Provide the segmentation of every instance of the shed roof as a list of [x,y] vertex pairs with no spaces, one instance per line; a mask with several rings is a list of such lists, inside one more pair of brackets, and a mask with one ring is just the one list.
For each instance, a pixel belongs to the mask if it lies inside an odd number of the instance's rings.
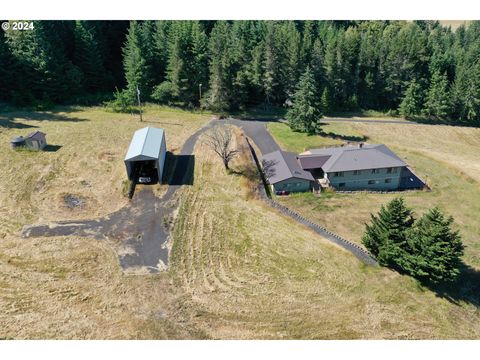
[[277,151],[267,154],[262,157],[262,161],[269,183],[274,184],[290,178],[296,178],[310,181],[314,181],[313,176],[308,172],[302,169],[298,161],[295,153],[280,151]]
[[[301,164],[310,164],[316,160],[319,163],[324,163],[320,166],[324,172],[333,172],[372,169],[378,168],[399,167],[406,166],[406,163],[402,160],[384,144],[366,144],[362,146],[350,146],[310,150],[299,156]],[[325,156],[329,156],[325,162],[324,160]]]
[[27,139],[33,139],[40,140],[45,138],[46,134],[38,130],[29,134],[26,138]]
[[164,130],[159,128],[146,127],[136,131],[133,136],[129,148],[125,157],[125,160],[156,159],[160,158],[159,157],[160,151],[164,135]]

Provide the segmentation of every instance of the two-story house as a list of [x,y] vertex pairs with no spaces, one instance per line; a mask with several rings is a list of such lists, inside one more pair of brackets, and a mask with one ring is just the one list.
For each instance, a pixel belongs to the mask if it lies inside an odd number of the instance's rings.
[[394,190],[402,188],[402,178],[408,170],[406,163],[402,160],[386,146],[382,144],[360,144],[353,146],[349,145],[347,146],[319,149],[313,149],[305,152],[299,155],[298,159],[303,170],[307,170],[311,172],[315,179],[321,179],[320,182],[326,186],[331,186],[338,190]]

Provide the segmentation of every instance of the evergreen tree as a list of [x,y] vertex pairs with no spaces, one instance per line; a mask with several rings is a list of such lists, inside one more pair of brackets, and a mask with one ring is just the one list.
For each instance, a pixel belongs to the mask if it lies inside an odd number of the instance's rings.
[[385,206],[382,205],[380,212],[376,215],[371,215],[371,224],[367,224],[365,233],[362,238],[362,242],[365,246],[378,260],[381,265],[386,265],[398,269],[402,269],[409,260],[409,245],[407,241],[406,233],[411,227],[414,221],[411,209],[405,205],[403,198],[395,198]]
[[326,86],[323,91],[322,93],[321,100],[321,106],[324,113],[327,114],[331,111],[333,107],[332,104],[332,100],[330,94],[330,92],[328,86]]
[[400,105],[399,110],[400,114],[406,117],[410,117],[415,116],[420,114],[421,112],[423,101],[423,95],[421,87],[414,79],[410,84],[405,93],[405,95]]
[[435,283],[455,280],[460,273],[461,260],[464,248],[458,231],[452,229],[453,217],[446,218],[444,214],[437,208],[433,208],[426,213],[417,221],[413,230],[409,233],[410,237],[409,243],[412,248],[412,255],[407,269],[410,274],[418,279],[430,281]]
[[321,125],[320,121],[322,116],[321,106],[318,100],[316,84],[310,67],[307,67],[306,71],[301,77],[297,87],[297,89],[293,96],[293,102],[292,106],[287,112],[286,117],[289,125],[293,130],[313,134],[321,132]]
[[425,115],[434,117],[438,119],[443,119],[447,117],[451,112],[451,108],[450,93],[448,87],[448,80],[446,74],[442,74],[437,71],[433,74],[430,87],[427,94],[426,100],[424,106]]
[[206,101],[206,105],[213,110],[218,111],[226,110],[230,108],[232,99],[232,85],[231,87],[232,75],[230,72],[230,55],[229,50],[230,30],[230,26],[226,21],[221,21],[216,24],[211,33],[209,46],[210,52],[210,73],[209,92]]
[[15,60],[6,42],[5,36],[5,32],[1,31],[0,34],[0,89],[4,89],[0,93],[0,99],[5,101],[6,100],[12,100],[12,93],[16,93],[18,82],[17,84],[18,79],[15,79],[15,73],[17,72]]
[[151,72],[150,66],[147,61],[142,36],[141,25],[136,21],[132,21],[129,28],[126,43],[123,49],[124,58],[123,59],[124,68],[127,85],[127,94],[129,99],[133,102],[135,101],[137,94],[137,87],[140,91],[143,99],[148,99],[152,90],[151,85],[151,78],[148,76]]
[[98,39],[98,34],[95,30],[90,21],[77,21],[75,24],[75,39],[74,64],[82,71],[85,90],[90,91],[96,91],[107,88],[109,84],[112,80],[108,76],[103,64],[101,45]]
[[67,58],[68,49],[64,39],[69,37],[64,32],[69,30],[62,21],[34,21],[34,31],[7,31],[7,43],[16,61],[19,65],[15,80],[22,83],[21,87],[26,91],[19,92],[19,96],[30,102],[46,104],[54,102],[64,102],[67,98],[79,93],[82,75],[78,68]]
[[200,84],[205,85],[206,79],[207,59],[206,55],[207,43],[207,38],[198,21],[177,21],[172,24],[170,37],[169,58],[167,72],[167,79],[172,84],[173,94],[183,105],[198,104],[199,100],[199,88]]

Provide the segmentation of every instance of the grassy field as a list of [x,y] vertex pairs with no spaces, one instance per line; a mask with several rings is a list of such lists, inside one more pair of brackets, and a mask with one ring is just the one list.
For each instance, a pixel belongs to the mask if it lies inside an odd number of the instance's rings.
[[[455,304],[418,285],[414,280],[385,269],[364,266],[351,255],[248,196],[248,187],[241,176],[228,174],[223,170],[219,160],[208,150],[200,146],[196,150],[197,157],[194,186],[185,190],[176,225],[171,269],[175,286],[185,292],[184,315],[192,321],[196,329],[202,329],[209,337],[220,338],[431,338],[459,337],[478,338],[480,313],[477,307],[466,300]],[[245,156],[234,164],[234,170],[244,169]]]
[[[432,192],[415,191],[402,193],[408,205],[414,207],[418,214],[433,206],[437,206],[453,216],[467,246],[465,260],[470,264],[480,268],[480,242],[478,238],[480,231],[479,215],[480,211],[480,129],[448,126],[405,125],[399,124],[334,123],[325,127],[325,131],[330,131],[340,135],[353,135],[366,138],[370,143],[384,143],[404,159],[432,188]],[[369,221],[370,214],[378,211],[381,205],[399,195],[357,193],[359,194],[324,194],[319,197],[309,194],[300,194],[280,199],[284,204],[298,210],[303,214],[347,238],[359,243],[364,230],[364,224]],[[308,142],[303,141],[306,136],[293,133],[285,124],[271,123],[268,128],[284,148],[297,152],[305,143],[309,147],[324,146],[333,141],[328,137],[314,136],[308,137]]]
[[[122,274],[108,242],[72,237],[20,239],[17,234],[23,224],[51,219],[80,218],[106,213],[123,205],[126,201],[121,193],[121,185],[125,176],[122,161],[132,131],[142,125],[130,116],[106,113],[101,108],[66,109],[42,115],[52,120],[39,120],[37,113],[1,114],[1,160],[7,170],[1,175],[0,298],[0,338],[267,338],[339,339],[358,338],[480,338],[480,310],[470,296],[456,296],[450,301],[419,285],[413,280],[384,268],[366,267],[350,254],[276,212],[251,195],[251,163],[245,151],[233,164],[234,173],[227,173],[218,158],[200,143],[196,146],[194,184],[180,190],[181,202],[176,219],[170,271],[157,275],[126,276]],[[178,148],[185,138],[207,121],[209,117],[150,107],[145,114],[151,125],[166,127],[168,148]],[[28,133],[31,129],[19,128],[19,124],[40,126],[46,133],[50,143],[63,146],[56,152],[32,154],[15,153],[8,149],[8,140],[15,135]],[[55,195],[62,192],[79,192],[88,199],[95,199],[99,210],[66,210]],[[43,179],[37,174],[50,165],[56,175]],[[114,160],[105,160],[100,155],[107,148]],[[238,130],[237,143],[244,150],[244,140]],[[92,182],[91,187],[81,188],[81,180]],[[101,177],[109,179],[110,186],[102,187]],[[85,119],[74,122],[72,118]]]
[[[105,215],[122,207],[129,202],[122,192],[126,175],[123,160],[134,131],[147,125],[165,128],[167,144],[169,151],[177,151],[188,136],[208,121],[210,117],[151,105],[146,110],[143,124],[133,115],[108,113],[101,108],[60,108],[47,112],[33,112],[21,111],[0,113],[0,161],[2,168],[0,175],[0,309],[0,337],[27,338],[117,338],[174,337],[192,336],[192,332],[171,327],[163,315],[167,299],[171,299],[167,277],[127,277],[121,273],[116,257],[108,243],[74,237],[56,238],[20,239],[19,233],[23,225],[58,220],[89,218]],[[9,139],[19,135],[25,135],[37,129],[47,133],[47,141],[54,147],[45,152],[12,151],[9,147]],[[70,210],[63,201],[66,193],[80,197],[85,201],[83,207]],[[164,186],[157,186],[157,191],[163,191]],[[156,329],[154,323],[163,325]]]

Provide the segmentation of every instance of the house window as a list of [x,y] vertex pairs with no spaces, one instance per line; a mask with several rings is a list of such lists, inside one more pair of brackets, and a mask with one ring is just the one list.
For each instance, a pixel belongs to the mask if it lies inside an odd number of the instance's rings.
[[375,184],[378,182],[375,180],[369,180],[368,183],[370,185]]
[[385,183],[391,183],[392,181],[392,179],[391,178],[387,178],[386,180],[385,178]]
[[353,173],[353,175],[361,175],[361,171],[359,170],[354,170]]
[[394,168],[387,168],[387,174],[391,174],[393,169]]
[[380,173],[380,169],[372,169],[371,172],[373,174],[379,174]]
[[339,183],[338,187],[341,188],[345,187],[345,183]]
[[334,175],[336,177],[343,177],[344,175],[344,173],[342,172],[335,172]]

